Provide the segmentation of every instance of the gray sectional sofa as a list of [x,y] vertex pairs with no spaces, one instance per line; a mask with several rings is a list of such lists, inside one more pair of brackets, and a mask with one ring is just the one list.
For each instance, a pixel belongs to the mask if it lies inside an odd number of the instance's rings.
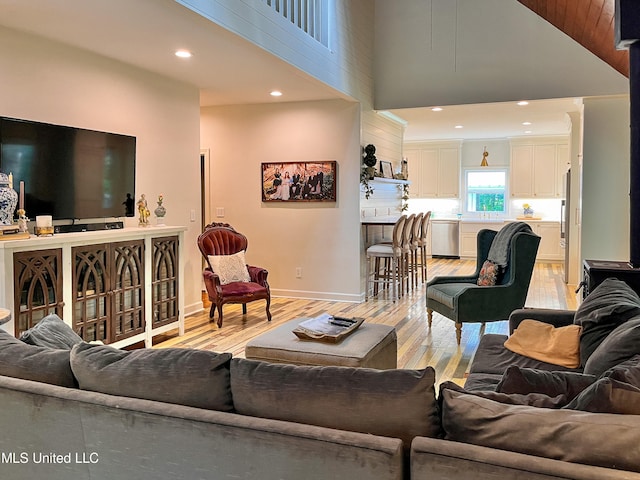
[[536,359],[512,352],[504,346],[507,335],[485,334],[481,339],[464,388],[447,382],[440,385],[439,397],[443,434],[441,439],[418,438],[413,441],[411,455],[411,478],[467,479],[472,478],[533,479],[640,479],[640,297],[623,282],[615,279],[607,279],[590,294],[576,311],[543,309],[520,309],[512,312],[509,321],[512,335],[527,319],[558,328],[580,326],[578,364],[575,368],[546,363],[542,356]]
[[[640,332],[640,298],[623,285],[612,283],[594,291],[577,312],[525,309],[514,312],[510,320],[513,330],[525,319],[535,319],[556,325],[581,324],[587,355],[576,368],[559,368],[504,349],[505,336],[485,335],[481,341],[465,388],[445,382],[436,396],[434,370],[430,367],[420,370],[378,370],[361,368],[296,366],[233,358],[228,354],[186,349],[148,349],[125,351],[80,342],[70,334],[55,334],[60,320],[41,321],[22,341],[0,330],[0,454],[0,477],[11,479],[371,479],[613,479],[640,480],[640,413],[629,413],[640,407],[640,343],[634,336]],[[602,413],[620,407],[626,413]],[[603,344],[609,355],[599,350]]]

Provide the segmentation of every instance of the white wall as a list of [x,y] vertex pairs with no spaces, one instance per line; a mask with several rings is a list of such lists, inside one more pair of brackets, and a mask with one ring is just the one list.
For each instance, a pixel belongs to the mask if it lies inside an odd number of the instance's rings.
[[329,24],[329,49],[304,33],[292,27],[289,21],[276,14],[260,0],[175,0],[179,3],[214,22],[247,39],[271,53],[343,93],[360,101],[368,108],[372,108],[373,98],[373,42],[374,6],[371,0],[328,0]]
[[[201,278],[200,255],[195,242],[200,230],[200,223],[189,222],[191,208],[195,209],[199,220],[199,93],[197,89],[117,62],[35,37],[0,28],[0,58],[1,72],[0,95],[0,115],[131,135],[137,137],[136,180],[136,196],[144,192],[150,201],[163,192],[167,211],[165,224],[187,226],[184,249],[186,257],[185,288],[186,313],[202,308],[200,289]],[[137,219],[126,219],[127,226],[136,226]]]
[[628,92],[628,82],[625,77],[556,28],[515,0],[405,0],[399,1],[375,0],[376,17],[375,30],[375,109],[382,109],[439,105],[478,103],[533,99],[619,94]]
[[480,166],[485,148],[488,153],[487,160],[490,167],[509,167],[511,154],[509,141],[506,139],[484,139],[480,140],[466,140],[462,143],[461,154],[461,160],[462,168],[476,168]]
[[[212,220],[228,222],[248,237],[247,259],[250,264],[264,267],[269,270],[269,282],[274,296],[279,296],[357,301],[361,300],[359,197],[360,148],[360,105],[336,99],[332,101],[237,106],[207,107],[201,111],[201,148],[210,150],[211,168],[211,209],[215,212],[217,207],[225,208],[225,217]],[[338,161],[337,202],[310,202],[286,203],[261,201],[261,162],[334,160]],[[302,268],[302,278],[295,278],[296,267]]]
[[629,221],[630,129],[629,96],[606,98],[584,98],[584,115],[582,191],[582,231],[581,235],[582,259],[629,261]]

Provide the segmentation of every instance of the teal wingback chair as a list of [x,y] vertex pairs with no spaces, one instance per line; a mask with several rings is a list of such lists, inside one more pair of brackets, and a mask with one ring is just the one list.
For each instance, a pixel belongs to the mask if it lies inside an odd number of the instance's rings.
[[508,319],[511,311],[524,307],[540,241],[540,237],[532,233],[522,232],[517,233],[511,238],[508,263],[495,286],[478,286],[477,282],[480,271],[489,253],[490,248],[497,231],[483,229],[477,235],[477,264],[475,273],[468,276],[439,276],[428,282],[426,290],[426,303],[429,327],[431,327],[433,310],[455,322],[457,343],[460,344],[463,323],[470,322],[481,323]]

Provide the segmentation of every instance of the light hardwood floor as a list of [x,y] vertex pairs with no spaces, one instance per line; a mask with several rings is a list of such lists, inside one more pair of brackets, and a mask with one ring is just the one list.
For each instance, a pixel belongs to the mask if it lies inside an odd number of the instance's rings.
[[[259,301],[248,304],[247,315],[243,317],[241,305],[228,305],[224,307],[224,325],[219,329],[208,317],[208,308],[201,313],[188,317],[185,323],[186,334],[180,337],[174,332],[154,339],[156,348],[181,347],[205,349],[220,352],[230,352],[236,357],[244,357],[245,344],[251,339],[289,320],[300,317],[313,317],[325,312],[340,316],[364,317],[367,321],[395,326],[398,337],[398,367],[416,369],[430,365],[435,368],[438,383],[449,380],[462,384],[481,335],[485,333],[508,333],[507,321],[487,323],[484,328],[479,324],[464,324],[461,345],[456,344],[454,322],[434,312],[432,329],[427,328],[425,300],[425,285],[421,284],[398,301],[393,303],[383,295],[360,304],[272,297],[271,310],[273,317],[271,322],[266,321],[264,301]],[[557,263],[538,263],[535,267],[526,304],[529,307],[576,309],[575,285],[565,285],[563,264]],[[459,260],[429,259],[428,279],[438,275],[465,274],[474,272],[475,261]]]

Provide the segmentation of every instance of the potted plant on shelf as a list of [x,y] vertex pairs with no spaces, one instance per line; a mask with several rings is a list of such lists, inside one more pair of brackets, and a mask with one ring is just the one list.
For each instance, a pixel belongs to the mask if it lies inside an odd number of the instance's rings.
[[377,160],[375,153],[376,149],[374,145],[370,144],[364,147],[364,151],[363,164],[361,172],[360,181],[364,188],[365,199],[368,199],[374,190],[368,182],[375,177],[375,167]]

